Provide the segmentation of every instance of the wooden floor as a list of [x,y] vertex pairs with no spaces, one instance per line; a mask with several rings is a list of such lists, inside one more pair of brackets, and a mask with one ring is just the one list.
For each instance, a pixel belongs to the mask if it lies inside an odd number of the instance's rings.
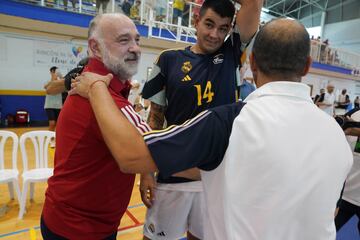
[[[0,184],[0,240],[42,240],[39,227],[39,220],[44,200],[44,195],[47,185],[46,183],[35,183],[35,190],[34,201],[27,201],[26,212],[22,220],[18,220],[19,206],[17,200],[11,200],[8,192],[7,184]],[[135,240],[142,239],[142,224],[144,220],[146,209],[142,203],[138,189],[138,187],[135,183],[127,213],[124,216],[119,227],[119,230],[117,239]],[[20,137],[21,134],[28,131],[37,130],[46,130],[46,128],[12,128],[10,129],[5,129],[15,132]],[[22,162],[19,148],[18,157],[18,168],[21,175],[22,169]],[[7,157],[10,153],[10,144],[5,145],[5,154]],[[49,149],[49,155],[53,160],[54,153],[54,149]],[[31,144],[28,142],[27,148],[31,149]],[[20,178],[20,190],[22,187],[22,183]],[[7,161],[6,166],[11,166]],[[137,175],[136,182],[138,181],[139,177]]]

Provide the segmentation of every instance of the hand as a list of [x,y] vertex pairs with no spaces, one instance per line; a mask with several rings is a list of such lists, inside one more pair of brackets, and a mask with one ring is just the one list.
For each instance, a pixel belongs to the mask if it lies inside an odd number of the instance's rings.
[[140,84],[138,83],[131,83],[131,88],[136,89],[138,89],[140,86]]
[[140,186],[139,188],[141,195],[142,202],[146,205],[147,208],[151,208],[152,205],[155,198],[154,193],[154,187],[156,186],[156,182],[153,174],[151,173],[147,174],[142,174],[140,180]]
[[[79,76],[75,78],[75,82],[72,82],[71,87],[72,88],[69,92],[70,95],[77,94],[78,94],[83,97],[88,98],[88,93],[89,95],[90,88],[94,82],[99,80],[102,81],[108,86],[113,76],[112,74],[102,75],[97,74],[89,72],[84,72],[86,73],[83,73]],[[97,84],[99,83],[94,83]]]

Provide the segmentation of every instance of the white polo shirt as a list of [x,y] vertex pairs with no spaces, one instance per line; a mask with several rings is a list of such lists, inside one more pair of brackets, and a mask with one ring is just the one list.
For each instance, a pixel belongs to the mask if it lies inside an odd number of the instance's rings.
[[330,93],[332,94],[326,92],[324,96],[324,99],[322,103],[328,104],[332,104],[329,106],[320,106],[321,109],[325,112],[331,116],[335,115],[334,114],[334,107],[335,99],[335,95],[334,93]]
[[173,127],[166,131],[150,133],[144,137],[158,169],[166,176],[196,166],[200,168],[207,206],[207,214],[205,226],[205,240],[335,240],[336,234],[334,222],[334,212],[343,184],[352,164],[352,153],[343,132],[334,119],[317,108],[311,100],[309,87],[303,83],[285,82],[271,82],[255,90],[246,100],[247,104],[240,103],[219,107],[203,113],[181,126]]

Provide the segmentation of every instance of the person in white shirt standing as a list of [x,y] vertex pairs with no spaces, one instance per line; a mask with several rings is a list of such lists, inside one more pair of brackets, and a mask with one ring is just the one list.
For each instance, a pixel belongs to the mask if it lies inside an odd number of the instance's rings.
[[142,136],[137,132],[116,107],[109,94],[106,83],[93,85],[94,81],[102,80],[107,83],[111,76],[89,75],[77,79],[81,82],[74,85],[79,94],[89,98],[101,131],[119,166],[123,171],[141,173],[160,171],[166,176],[195,177],[193,167],[200,168],[207,208],[207,222],[204,226],[205,240],[335,240],[336,234],[334,219],[336,204],[346,177],[352,165],[352,154],[343,131],[333,118],[321,111],[314,105],[310,96],[310,88],[299,81],[308,73],[311,64],[309,35],[303,25],[296,21],[287,19],[278,19],[265,24],[256,37],[250,60],[254,79],[258,88],[248,96],[245,103],[240,102],[207,110],[181,125],[173,126],[161,131],[153,131]]
[[[45,98],[44,108],[48,117],[49,125],[49,131],[55,131],[56,127],[56,123],[62,107],[63,106],[61,93],[51,95],[47,94]],[[45,84],[44,87],[45,91],[53,82],[57,82],[62,79],[62,75],[61,74],[56,66],[54,66],[50,68],[50,73],[51,77],[50,81]],[[55,147],[55,139],[51,139],[50,145],[51,147]]]
[[334,87],[332,84],[328,84],[327,87],[327,91],[324,96],[324,100],[322,102],[318,102],[317,104],[321,110],[322,109],[325,112],[331,116],[335,115],[334,114],[334,108],[335,100]]

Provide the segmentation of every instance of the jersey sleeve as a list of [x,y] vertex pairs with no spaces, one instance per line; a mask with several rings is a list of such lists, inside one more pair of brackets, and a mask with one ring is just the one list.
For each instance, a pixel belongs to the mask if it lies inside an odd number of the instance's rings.
[[227,148],[234,120],[239,113],[244,104],[240,102],[222,106],[201,113],[195,117],[178,126],[173,125],[166,129],[161,131],[153,131],[144,135],[144,139],[159,170],[165,178],[169,177],[175,173],[191,168],[197,167],[203,170],[208,171],[215,169],[221,162]]
[[166,54],[162,53],[154,64],[149,78],[145,84],[142,91],[142,97],[151,101],[159,105],[164,106],[166,105],[166,100],[165,89],[167,72],[166,72],[168,68],[167,67]]

